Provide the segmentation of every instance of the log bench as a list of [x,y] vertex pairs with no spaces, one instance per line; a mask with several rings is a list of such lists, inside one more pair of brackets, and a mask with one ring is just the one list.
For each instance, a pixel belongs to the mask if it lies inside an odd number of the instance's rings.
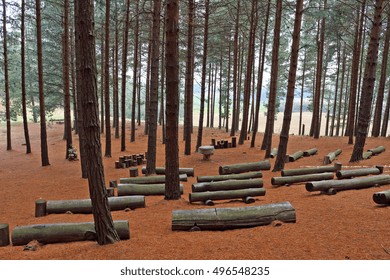
[[271,165],[269,160],[265,160],[263,161],[256,162],[242,163],[235,164],[220,166],[219,169],[219,174],[222,175],[231,174],[235,174],[253,171],[269,170],[271,169]]
[[218,191],[223,190],[232,190],[243,189],[258,188],[262,188],[263,186],[263,181],[261,178],[259,178],[255,179],[233,180],[210,182],[208,182],[196,183],[192,184],[192,192]]
[[340,149],[338,149],[334,151],[327,154],[324,158],[323,163],[326,165],[332,163],[336,158],[336,157],[342,153],[342,150]]
[[266,192],[265,188],[250,188],[248,189],[227,190],[217,191],[211,191],[191,193],[189,195],[189,199],[190,203],[197,202],[202,202],[206,205],[210,206],[214,205],[214,200],[242,199],[246,203],[252,203],[255,201],[253,197],[258,196],[264,196]]
[[290,185],[296,183],[306,182],[311,181],[315,181],[330,180],[334,178],[334,174],[329,172],[328,172],[323,173],[308,174],[302,175],[288,176],[276,177],[272,177],[271,180],[271,184],[275,186]]
[[[155,176],[136,177],[124,178],[120,178],[120,183],[125,184],[158,184],[165,183],[165,175],[157,175]],[[182,181],[186,182],[187,180],[187,175],[185,174],[179,174],[179,180]]]
[[[72,242],[79,241],[96,240],[95,222],[85,222],[83,223],[65,223],[45,224],[41,224],[22,226],[15,227],[12,231],[11,240],[13,246],[18,246],[25,245],[34,240],[36,240],[43,244]],[[114,222],[114,226],[121,240],[130,239],[130,235],[129,224],[127,220],[118,220]]]
[[[165,183],[161,184],[119,184],[117,189],[118,191],[118,196],[132,196],[137,195],[146,196],[161,195],[165,195]],[[183,186],[184,185],[180,184],[180,193],[183,194]]]
[[[186,174],[188,178],[189,177],[194,177],[194,168],[179,168],[179,174]],[[157,175],[165,175],[165,167],[156,167],[155,170]],[[142,174],[146,174],[146,167],[142,167]]]
[[282,176],[291,176],[300,175],[311,174],[329,172],[336,172],[337,170],[341,170],[342,166],[342,164],[337,162],[332,166],[321,166],[309,167],[293,169],[282,170],[281,173]]
[[280,221],[286,223],[296,223],[296,214],[295,210],[289,202],[280,202],[282,203],[277,203],[258,206],[237,207],[231,208],[218,208],[206,209],[184,210],[176,210],[172,211],[172,230],[183,231],[214,230],[221,230],[252,227],[265,225],[269,225],[274,221]]
[[340,170],[336,172],[336,175],[338,179],[354,178],[355,177],[371,175],[375,175],[382,174],[384,169],[384,167],[382,166],[375,166],[377,167],[369,168],[352,169],[348,170]]
[[235,180],[240,180],[249,179],[262,178],[262,172],[258,171],[253,171],[255,172],[248,172],[236,174],[217,175],[207,176],[199,176],[197,177],[197,181],[198,183],[203,182],[214,182],[218,181]]

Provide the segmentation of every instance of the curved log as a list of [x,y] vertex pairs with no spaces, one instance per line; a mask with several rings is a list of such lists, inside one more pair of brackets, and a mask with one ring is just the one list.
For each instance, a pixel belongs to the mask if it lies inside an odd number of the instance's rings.
[[[83,199],[79,200],[51,200],[47,201],[46,206],[46,214],[58,214],[65,213],[69,211],[73,213],[86,214],[92,213],[92,205],[90,199]],[[145,196],[128,196],[126,197],[108,197],[108,201],[109,207],[111,211],[116,211],[123,210],[127,208],[133,209],[145,207]]]
[[[123,184],[158,184],[165,183],[165,175],[157,175],[155,176],[136,177],[124,178],[120,178],[120,183]],[[179,178],[181,182],[182,181],[187,182],[187,175],[185,174],[179,174]]]
[[211,176],[199,176],[197,177],[197,181],[198,183],[205,182],[214,182],[218,181],[235,180],[240,180],[249,179],[262,178],[262,174],[259,170],[254,172],[248,172],[236,174],[219,175]]
[[[186,174],[188,178],[189,177],[194,177],[194,168],[179,168],[179,174]],[[165,175],[165,167],[156,167],[156,169],[155,170],[157,175]],[[146,174],[146,167],[142,167],[142,174]]]
[[323,163],[325,164],[329,164],[333,162],[336,158],[338,155],[342,153],[342,150],[341,149],[337,149],[336,151],[328,153],[329,154],[325,156],[324,159]]
[[258,188],[262,188],[263,186],[263,180],[261,179],[248,179],[244,180],[230,180],[224,181],[210,182],[198,183],[192,184],[192,192],[218,191],[223,190],[234,190],[241,189]]
[[241,198],[245,198],[249,196],[255,197],[256,196],[264,196],[266,192],[265,188],[253,188],[249,189],[230,190],[226,191],[211,191],[194,193],[190,193],[189,195],[189,199],[190,203],[200,201],[204,202],[208,200],[221,200],[230,199]]
[[271,170],[271,165],[269,160],[264,160],[264,161],[245,163],[241,163],[229,165],[221,166],[219,168],[219,174],[222,175],[231,174],[235,174],[253,171],[267,170]]
[[379,166],[371,168],[366,168],[346,170],[340,170],[336,172],[336,175],[338,179],[343,179],[355,177],[371,175],[377,175],[383,173],[383,166]]
[[289,222],[296,223],[296,214],[295,210],[289,202],[278,203],[258,206],[253,206],[229,208],[215,208],[207,209],[185,210],[176,210],[172,211],[172,230],[190,230],[195,227],[199,230],[220,230],[268,225],[274,221]]
[[390,190],[388,190],[379,192],[373,194],[373,199],[375,203],[380,204],[390,204]]
[[288,156],[288,160],[289,162],[293,162],[297,160],[302,157],[303,157],[304,152],[302,151],[298,151]]
[[332,173],[317,173],[315,174],[310,174],[291,176],[279,177],[275,177],[271,178],[271,184],[274,185],[288,185],[296,183],[312,181],[330,180],[334,178],[334,174]]
[[9,245],[10,244],[9,233],[9,226],[10,225],[1,223],[0,226],[0,247],[4,247]]
[[282,170],[281,173],[282,176],[292,176],[310,174],[320,173],[329,172],[334,172],[341,169],[342,168],[342,164],[337,162],[332,166],[323,166],[311,167],[295,169],[286,170]]
[[[143,196],[160,195],[165,195],[165,184],[119,184],[118,187],[118,196],[130,196],[139,195]],[[180,191],[182,195],[183,193],[183,186],[184,185],[180,184]]]
[[368,152],[372,152],[372,156],[373,154],[374,156],[379,154],[385,151],[385,147],[383,146],[378,146],[378,147],[371,149],[368,150]]
[[365,177],[360,177],[351,179],[337,180],[333,180],[314,182],[310,182],[306,183],[306,190],[310,192],[315,191],[326,191],[331,188],[332,188],[336,191],[354,189],[367,188],[379,185],[383,185],[390,184],[390,175],[377,175],[373,176]]
[[[12,245],[16,246],[25,245],[34,240],[36,240],[42,244],[57,243],[92,240],[96,240],[95,222],[86,222],[84,223],[69,223],[47,224],[40,224],[15,227],[12,231]],[[121,240],[129,239],[130,235],[129,224],[127,220],[114,221],[114,226]]]
[[316,148],[311,148],[313,149],[309,149],[303,152],[303,156],[306,157],[314,155],[318,152],[318,149]]

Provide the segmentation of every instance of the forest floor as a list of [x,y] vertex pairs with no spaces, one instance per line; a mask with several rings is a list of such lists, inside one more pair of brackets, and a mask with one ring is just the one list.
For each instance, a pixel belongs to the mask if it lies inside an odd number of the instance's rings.
[[[377,206],[372,199],[373,192],[388,190],[390,186],[344,191],[331,196],[306,191],[304,183],[276,188],[271,186],[271,177],[280,176],[280,172],[263,171],[266,196],[258,197],[253,205],[261,205],[289,201],[296,210],[296,223],[288,223],[277,226],[272,225],[241,229],[218,231],[179,232],[171,230],[172,209],[195,209],[209,207],[199,204],[190,204],[188,198],[192,185],[197,179],[190,177],[184,184],[184,193],[179,201],[166,201],[162,196],[146,197],[146,207],[133,210],[112,212],[113,220],[129,220],[131,238],[112,245],[100,246],[91,241],[44,245],[35,251],[25,251],[23,246],[12,246],[0,247],[0,259],[16,260],[21,259],[47,259],[64,260],[99,259],[106,260],[115,259],[138,260],[181,259],[185,260],[226,259],[310,260],[347,259],[365,260],[390,259],[390,207]],[[5,151],[5,127],[0,128],[1,149],[0,164],[0,223],[9,223],[10,231],[17,226],[50,223],[79,222],[94,221],[91,214],[53,214],[43,217],[35,218],[35,200],[42,198],[48,200],[89,198],[87,181],[81,178],[80,161],[65,161],[65,143],[63,139],[63,125],[55,124],[48,126],[48,138],[50,166],[41,167],[40,156],[39,123],[29,125],[33,154],[25,155],[23,125],[12,125],[13,151]],[[307,136],[290,136],[288,153],[316,147],[319,154],[286,164],[285,169],[322,165],[323,157],[328,153],[341,147],[343,153],[336,159],[346,168],[355,168],[363,166],[385,165],[384,174],[390,174],[390,138],[367,138],[366,150],[383,144],[388,150],[370,159],[352,164],[348,162],[353,148],[345,137],[322,137],[316,140]],[[180,167],[195,167],[195,176],[206,175],[217,175],[219,165],[264,160],[264,151],[259,150],[263,134],[258,134],[256,148],[250,148],[250,140],[233,149],[217,149],[209,161],[202,160],[202,155],[195,153],[189,156],[183,156],[184,142],[180,140]],[[129,176],[129,170],[113,168],[118,156],[135,153],[144,153],[147,149],[147,140],[142,126],[137,128],[137,137],[134,143],[127,142],[127,152],[120,152],[120,139],[112,139],[112,158],[104,158],[104,163],[106,182]],[[209,145],[211,138],[229,139],[229,135],[219,129],[204,129],[203,144]],[[159,127],[157,154],[157,166],[164,166],[164,147],[161,143],[161,135]],[[242,201],[216,201],[215,207],[232,207],[245,206]],[[273,139],[274,148],[280,141],[276,134]],[[197,133],[195,128],[192,144],[194,148]],[[78,139],[74,136],[74,143],[78,148]],[[102,137],[102,145],[104,153],[104,137]]]

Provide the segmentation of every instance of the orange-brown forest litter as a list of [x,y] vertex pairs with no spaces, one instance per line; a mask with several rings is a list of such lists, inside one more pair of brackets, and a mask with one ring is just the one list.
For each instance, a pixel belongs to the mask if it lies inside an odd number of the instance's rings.
[[[188,203],[188,195],[197,177],[190,177],[184,184],[184,193],[179,201],[167,201],[161,196],[146,196],[146,207],[128,211],[112,211],[113,220],[129,220],[131,239],[100,247],[95,241],[87,241],[44,245],[35,251],[25,251],[23,246],[12,246],[0,247],[0,259],[55,259],[60,260],[77,259],[150,259],[268,259],[272,260],[333,259],[337,260],[350,259],[371,260],[390,259],[390,207],[376,205],[372,198],[373,193],[389,189],[390,185],[365,189],[344,191],[330,196],[306,191],[304,184],[297,184],[275,188],[271,186],[271,177],[280,176],[280,172],[262,171],[267,195],[256,198],[254,206],[289,201],[296,210],[296,223],[284,223],[280,226],[272,225],[221,231],[206,231],[188,232],[171,230],[172,209],[196,209],[209,206]],[[1,129],[0,187],[0,223],[8,223],[11,231],[16,226],[37,224],[93,221],[92,214],[53,214],[43,217],[35,218],[35,200],[41,198],[49,200],[89,198],[87,180],[81,178],[80,162],[65,160],[65,143],[63,139],[63,125],[55,124],[48,127],[48,138],[50,166],[41,168],[40,155],[39,124],[29,124],[33,154],[25,155],[23,126],[15,124],[12,128],[13,151],[5,151],[5,127]],[[346,167],[385,165],[384,173],[389,174],[390,150],[366,160],[351,164],[349,160],[353,148],[346,137],[323,137],[316,139],[305,136],[290,136],[287,153],[317,147],[319,154],[309,157],[305,157],[285,165],[285,169],[322,165],[324,155],[339,148],[343,151],[336,159]],[[250,141],[231,149],[217,149],[209,161],[202,160],[202,155],[195,153],[184,157],[184,143],[180,129],[180,167],[194,167],[196,175],[218,175],[218,166],[231,163],[260,161],[264,159],[264,151],[260,150],[262,134],[258,134],[256,148],[250,148]],[[115,162],[119,156],[134,153],[144,153],[147,149],[147,140],[142,126],[137,129],[136,141],[132,143],[127,139],[127,152],[120,152],[120,139],[112,138],[112,158],[104,158],[105,177],[106,182],[129,176],[129,169],[115,169]],[[211,138],[226,139],[230,136],[222,130],[205,128],[202,143],[209,145]],[[365,150],[382,145],[389,149],[389,138],[367,138]],[[165,151],[159,127],[157,151],[157,166],[163,166]],[[244,202],[236,201],[217,201],[215,207],[228,207],[245,206]],[[273,146],[278,146],[279,135],[274,135]],[[197,132],[195,128],[192,144],[194,149]],[[74,143],[78,148],[78,139],[74,136]],[[104,153],[104,137],[102,137],[102,145]]]

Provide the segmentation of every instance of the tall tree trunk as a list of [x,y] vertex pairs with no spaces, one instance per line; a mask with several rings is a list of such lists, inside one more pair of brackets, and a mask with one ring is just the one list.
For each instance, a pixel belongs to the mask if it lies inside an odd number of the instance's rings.
[[266,151],[265,158],[269,158],[270,156],[272,141],[272,136],[274,129],[275,106],[276,102],[277,86],[278,75],[279,65],[279,55],[280,35],[282,12],[282,0],[277,0],[276,14],[275,18],[274,37],[272,55],[271,77],[270,86],[269,99],[267,111],[267,119],[265,132],[261,149]]
[[36,19],[37,41],[38,68],[38,79],[39,91],[40,113],[40,117],[41,151],[41,158],[42,166],[50,165],[49,160],[48,154],[47,135],[46,125],[45,106],[44,88],[43,71],[42,43],[41,19],[41,0],[36,0]]
[[[337,117],[337,121],[336,134],[334,135],[339,136],[340,134],[341,114],[342,100],[342,99],[344,87],[345,74],[346,60],[346,43],[344,42],[343,52],[342,71],[341,71],[342,73],[340,89],[339,103]],[[345,104],[344,105],[345,107]]]
[[101,112],[100,121],[100,127],[101,133],[104,133],[105,127],[105,109],[104,111],[105,106],[104,102],[105,98],[104,96],[105,92],[105,85],[104,87],[105,79],[105,70],[104,72],[105,64],[104,58],[105,50],[105,46],[104,23],[102,23],[101,32],[101,63],[100,72],[101,84],[100,91],[101,89],[100,104],[100,114]]
[[167,0],[166,17],[166,90],[167,94],[166,103],[166,118],[167,122],[166,127],[166,137],[167,135],[165,150],[166,181],[165,190],[165,199],[170,200],[176,200],[180,198],[179,169],[179,159],[178,154],[179,150],[178,143],[178,137],[179,89],[179,61],[178,38],[178,34],[179,4],[179,0]]
[[75,7],[76,58],[78,79],[78,91],[81,95],[83,116],[83,121],[82,121],[86,139],[86,157],[88,169],[88,175],[89,189],[95,226],[97,243],[101,245],[113,243],[120,239],[114,227],[112,218],[109,209],[104,177],[104,172],[100,140],[100,134],[98,122],[99,117],[98,112],[97,82],[96,77],[96,61],[95,46],[93,10],[93,1],[89,0],[75,0]]
[[[136,19],[134,33],[134,49],[133,60],[134,58],[133,67],[133,83],[132,96],[131,125],[131,134],[130,141],[133,142],[135,141],[135,125],[136,119],[135,115],[136,107],[137,87],[138,67],[139,37],[139,3],[140,2],[136,1]],[[145,130],[147,126],[146,122],[146,118],[145,120]]]
[[221,45],[220,63],[219,81],[219,102],[218,119],[218,129],[221,129],[222,127],[222,100],[223,102],[222,93],[222,85],[223,67],[223,50]]
[[6,116],[7,138],[7,150],[12,150],[11,135],[11,126],[10,105],[9,87],[8,68],[8,60],[7,39],[7,31],[6,24],[7,26],[6,11],[6,2],[7,1],[3,0],[3,44],[4,50],[3,48],[4,60],[4,74],[5,94]]
[[[324,16],[321,21],[321,29],[320,36],[318,44],[317,61],[316,79],[315,94],[315,101],[313,110],[312,127],[313,135],[315,139],[319,138],[321,127],[320,127],[322,112],[322,106],[320,106],[321,88],[323,65],[324,48],[325,42],[325,36],[326,20]],[[327,10],[327,0],[325,0],[323,10]]]
[[225,132],[228,133],[229,131],[230,104],[230,89],[231,79],[230,81],[231,75],[231,42],[229,39],[229,49],[228,54],[229,58],[228,59],[228,65],[227,82],[226,101],[225,120]]
[[63,47],[62,59],[63,63],[63,81],[64,103],[64,124],[65,128],[66,150],[66,160],[69,156],[69,149],[72,148],[72,128],[71,119],[70,96],[70,78],[69,73],[70,75],[69,64],[69,0],[64,0],[63,23],[63,31],[64,29],[62,41]]
[[254,62],[255,42],[255,35],[258,22],[258,14],[257,10],[258,2],[257,0],[252,0],[252,7],[250,23],[250,34],[248,46],[247,66],[246,73],[246,77],[244,87],[244,94],[243,115],[243,119],[241,124],[241,128],[239,140],[238,144],[242,145],[247,138],[248,124],[249,108],[251,88],[251,81]]
[[148,145],[148,154],[146,168],[146,175],[150,175],[155,174],[156,162],[157,129],[158,101],[159,68],[160,34],[160,22],[161,4],[160,0],[154,0],[153,25],[152,47],[151,68],[151,79],[150,83],[151,89],[150,93],[149,114],[149,118]]
[[[267,40],[269,21],[270,12],[271,0],[268,0],[267,9],[266,13],[265,24],[262,42],[261,47],[261,53],[259,53],[259,64],[258,81],[256,93],[256,102],[254,120],[254,126],[253,133],[251,141],[251,147],[255,147],[255,143],[258,130],[259,122],[260,107],[261,99],[261,95],[263,84],[263,77],[265,61],[265,53],[267,44]],[[261,58],[261,63],[260,61]]]
[[331,120],[330,134],[331,138],[334,134],[334,129],[336,117],[336,112],[338,95],[339,85],[338,87],[340,73],[341,55],[340,49],[341,47],[339,40],[338,39],[337,48],[337,66],[336,75],[335,90],[335,94],[333,103],[332,122]]
[[[161,93],[160,108],[160,118],[161,122],[162,138],[162,144],[166,144],[166,138],[165,111],[165,81],[165,57],[166,56],[162,55],[161,62],[161,70],[160,89]],[[164,15],[163,26],[163,33],[162,44],[162,49],[161,54],[165,54],[165,38],[166,28],[165,19],[166,11],[163,12]],[[164,3],[165,9],[166,10],[166,6]],[[191,114],[192,116],[192,112],[191,110]],[[192,126],[192,121],[191,124]]]
[[[201,145],[202,147],[203,126],[204,110],[205,92],[206,74],[207,60],[208,42],[208,33],[209,11],[209,0],[205,0],[205,13],[204,17],[205,19],[204,26],[203,55],[202,60],[201,93],[200,105],[199,122],[197,140],[196,147],[196,151]],[[168,124],[168,119],[167,122]]]
[[285,160],[287,148],[289,137],[289,133],[292,113],[294,97],[295,86],[296,80],[296,73],[298,62],[299,49],[300,39],[300,32],[302,19],[303,9],[303,0],[297,0],[296,3],[295,19],[294,24],[293,37],[291,53],[290,66],[288,82],[286,101],[283,123],[282,128],[280,135],[280,139],[278,148],[278,152],[273,170],[274,171],[281,171],[284,167]]
[[355,123],[355,112],[357,89],[358,80],[359,64],[360,60],[361,44],[363,28],[364,17],[366,2],[366,0],[363,0],[360,13],[357,13],[356,27],[355,34],[355,38],[353,50],[352,66],[351,75],[349,101],[349,106],[346,130],[345,135],[349,137],[348,144],[353,144],[353,140]]
[[206,127],[210,127],[210,110],[211,90],[212,81],[213,69],[211,62],[209,65],[208,74],[208,89],[207,106],[207,118]]
[[383,53],[381,70],[381,74],[376,103],[374,115],[372,134],[373,137],[378,137],[380,133],[380,129],[382,113],[384,96],[385,87],[387,75],[387,70],[388,56],[390,40],[390,8],[387,6],[387,22],[386,33],[385,37]]
[[148,134],[149,118],[149,113],[150,85],[150,72],[151,64],[152,44],[152,24],[150,24],[150,28],[148,44],[147,66],[146,75],[146,80],[145,99],[145,108],[144,113],[145,111],[144,123],[145,121],[144,134],[146,135]]
[[303,102],[304,93],[305,81],[306,69],[307,55],[307,51],[305,48],[303,64],[302,77],[301,88],[300,103],[299,122],[299,133],[297,134],[301,135],[303,134],[302,127],[302,120]]
[[[126,151],[126,83],[127,63],[128,47],[128,43],[130,19],[130,0],[126,0],[125,20],[124,23],[123,43],[122,66],[122,70],[121,93],[121,151]],[[136,4],[138,7],[138,0]],[[137,7],[136,10],[137,12]]]
[[193,87],[194,57],[193,49],[194,47],[194,22],[195,8],[195,4],[194,0],[188,0],[188,24],[187,47],[186,74],[185,79],[185,91],[186,99],[185,122],[185,129],[184,133],[185,143],[185,148],[184,155],[191,155],[191,135],[192,127],[193,97]]
[[356,139],[353,151],[349,162],[355,162],[363,159],[363,151],[368,131],[370,121],[372,100],[375,82],[378,54],[381,26],[381,15],[383,8],[383,0],[376,0],[375,5],[375,11],[372,28],[370,32],[370,39],[365,66],[361,100],[360,105],[358,122]]
[[238,112],[237,111],[237,96],[238,92],[237,88],[238,70],[238,63],[239,43],[238,36],[239,32],[239,28],[240,8],[240,0],[238,0],[237,3],[237,9],[235,26],[234,43],[234,48],[233,52],[234,56],[233,61],[233,104],[232,123],[230,136],[234,136],[237,130],[236,121]]
[[76,134],[80,133],[79,132],[78,121],[77,104],[76,83],[75,62],[75,55],[74,36],[74,32],[73,23],[71,23],[70,26],[70,60],[71,88],[72,94],[73,110],[73,114],[74,122],[73,120],[74,125],[73,125],[75,133]]
[[381,135],[382,137],[386,137],[387,133],[387,129],[389,120],[390,106],[390,86],[389,88],[387,98],[387,100],[384,114],[383,119],[381,131]]
[[106,0],[105,21],[105,51],[104,55],[105,69],[104,68],[105,76],[104,74],[105,82],[105,123],[106,121],[105,128],[106,139],[105,150],[105,157],[111,157],[111,137],[110,114],[110,86],[109,63],[110,39],[110,0]]
[[118,24],[119,26],[118,20],[119,22],[118,15],[118,5],[116,0],[115,1],[115,15],[114,19],[115,23],[115,39],[113,51],[114,51],[113,60],[113,97],[114,95],[113,102],[114,102],[113,106],[114,108],[113,113],[113,126],[115,129],[115,138],[119,140],[119,84],[119,29]]
[[22,103],[23,119],[24,133],[26,144],[26,154],[32,153],[31,152],[31,146],[29,134],[27,115],[26,102],[26,89],[25,68],[25,0],[22,0],[21,7],[21,74],[22,96]]

